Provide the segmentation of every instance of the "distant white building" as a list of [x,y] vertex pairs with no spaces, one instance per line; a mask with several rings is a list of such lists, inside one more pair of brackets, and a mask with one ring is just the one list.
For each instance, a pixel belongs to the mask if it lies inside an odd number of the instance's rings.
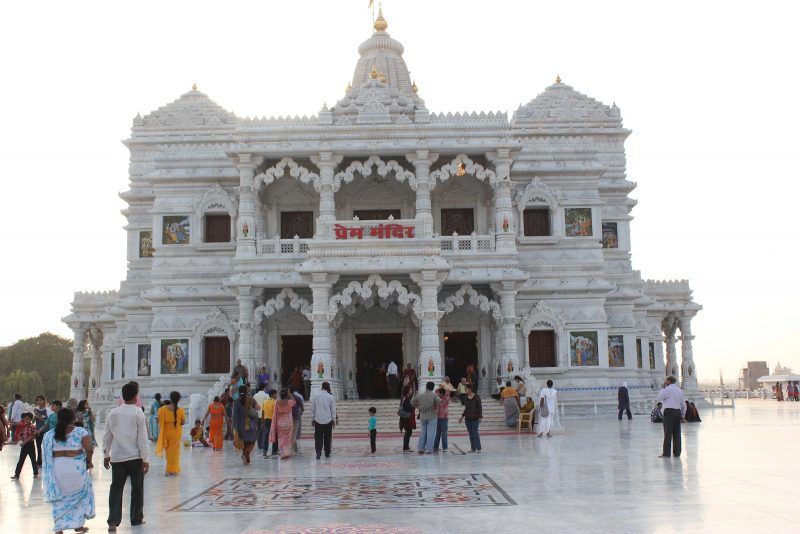
[[531,386],[553,378],[565,404],[612,398],[623,379],[639,399],[668,374],[679,376],[688,394],[697,393],[690,321],[699,310],[687,281],[644,281],[631,264],[632,181],[627,180],[621,111],[580,93],[559,79],[514,113],[433,113],[427,109],[403,59],[403,46],[386,32],[388,25],[381,14],[375,22],[373,35],[361,45],[352,81],[341,100],[311,117],[239,118],[194,88],[170,104],[134,119],[130,139],[130,189],[124,192],[128,256],[127,275],[118,292],[76,293],[71,314],[63,319],[75,331],[72,396],[106,402],[129,380],[139,381],[145,398],[155,392],[207,393],[240,357],[251,373],[264,366],[282,384],[296,365],[311,364],[314,388],[327,379],[338,395],[353,398],[370,385],[374,366],[393,359],[404,368],[410,363],[422,381],[461,377],[470,364],[478,370],[480,391],[487,395],[496,377],[524,376]]

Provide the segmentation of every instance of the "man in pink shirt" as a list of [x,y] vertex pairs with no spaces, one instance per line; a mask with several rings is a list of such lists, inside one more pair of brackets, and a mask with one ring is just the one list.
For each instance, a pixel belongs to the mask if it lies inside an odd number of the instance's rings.
[[447,453],[448,447],[448,435],[449,409],[450,391],[441,386],[437,392],[441,402],[437,408],[437,424],[434,442],[433,451],[438,453],[439,449],[440,439],[442,446],[442,451]]

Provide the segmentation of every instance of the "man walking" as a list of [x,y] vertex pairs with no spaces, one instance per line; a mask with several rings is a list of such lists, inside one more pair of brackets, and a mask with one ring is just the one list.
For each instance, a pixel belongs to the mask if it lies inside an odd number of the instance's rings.
[[257,408],[260,414],[259,421],[259,427],[257,433],[257,445],[259,449],[263,449],[263,438],[262,440],[264,425],[264,415],[262,409],[264,403],[269,397],[266,391],[266,385],[260,382],[257,387],[257,391],[253,396],[253,400],[257,403]]
[[434,443],[437,426],[437,409],[442,401],[433,391],[435,386],[434,382],[428,381],[426,384],[425,391],[419,393],[411,400],[411,404],[418,410],[421,427],[420,437],[418,443],[418,454],[433,454]]
[[336,424],[336,408],[335,397],[331,394],[330,385],[327,381],[321,384],[321,391],[315,395],[313,402],[313,423],[314,429],[316,458],[320,459],[322,450],[324,445],[325,458],[329,458],[331,454],[331,449],[332,431]]
[[399,394],[399,384],[398,367],[396,363],[392,360],[389,364],[387,368],[387,380],[388,384],[389,394],[391,398],[398,398]]
[[623,411],[625,411],[627,416],[628,420],[632,420],[632,415],[630,409],[630,404],[629,393],[626,380],[622,384],[618,389],[618,420],[622,420]]
[[122,387],[122,396],[124,404],[111,410],[107,418],[105,435],[103,440],[104,458],[104,468],[113,470],[109,498],[108,532],[115,532],[122,520],[122,501],[124,488],[127,478],[131,480],[130,514],[131,526],[143,525],[143,479],[149,468],[149,452],[147,428],[144,413],[136,405],[136,398],[138,394],[138,385],[129,382]]
[[658,395],[656,401],[663,404],[663,424],[664,430],[663,451],[659,458],[669,458],[671,452],[674,457],[679,457],[681,453],[681,420],[684,419],[686,411],[686,404],[683,392],[676,384],[676,380],[674,376],[668,376],[665,381]]
[[291,387],[292,396],[296,402],[295,406],[292,409],[293,429],[291,449],[296,454],[300,454],[297,442],[301,434],[301,419],[305,408],[303,395],[298,390],[293,387]]
[[21,399],[21,395],[18,393],[14,393],[14,400],[10,407],[9,420],[10,425],[12,428],[12,436],[11,441],[14,445],[18,441],[17,430],[18,425],[21,421],[23,412],[25,411],[25,404]]
[[304,366],[301,374],[304,391],[303,395],[305,401],[310,400],[311,384],[311,373],[310,366]]

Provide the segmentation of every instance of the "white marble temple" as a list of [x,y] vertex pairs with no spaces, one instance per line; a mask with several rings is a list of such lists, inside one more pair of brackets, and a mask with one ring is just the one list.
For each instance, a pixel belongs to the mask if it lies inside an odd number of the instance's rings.
[[[766,527],[784,532],[800,531],[795,505],[800,494],[796,484],[800,471],[796,460],[800,447],[800,404],[754,400],[738,402],[735,409],[704,410],[702,423],[684,426],[684,452],[682,459],[659,460],[661,428],[644,415],[620,423],[610,411],[592,419],[568,420],[566,434],[548,439],[516,434],[486,437],[482,455],[453,454],[432,456],[402,455],[391,450],[399,444],[399,434],[379,436],[379,456],[369,458],[360,452],[368,441],[335,439],[333,458],[317,462],[310,453],[284,462],[257,458],[251,466],[244,467],[230,448],[221,454],[202,449],[184,450],[181,475],[175,479],[162,477],[163,461],[156,458],[146,481],[145,526],[132,529],[125,520],[119,532],[151,533],[216,532],[235,534],[246,532],[272,532],[282,525],[309,527],[338,523],[354,525],[382,523],[392,528],[404,527],[420,533],[457,532],[755,532]],[[288,506],[284,511],[192,512],[168,511],[227,478],[253,478],[263,480],[311,478],[320,482],[331,477],[371,476],[374,480],[390,480],[396,473],[424,478],[453,474],[486,474],[517,504],[502,506],[441,507],[425,509],[393,507],[315,510]],[[51,529],[50,508],[42,500],[41,482],[32,480],[27,466],[19,483],[0,477],[0,520],[3,532],[44,533]],[[93,475],[97,500],[97,518],[88,523],[93,532],[104,531],[110,473],[96,468]],[[19,450],[10,445],[0,452],[1,469],[10,476]],[[450,441],[464,449],[467,438],[461,434]],[[308,451],[313,443],[305,439],[301,445]]]

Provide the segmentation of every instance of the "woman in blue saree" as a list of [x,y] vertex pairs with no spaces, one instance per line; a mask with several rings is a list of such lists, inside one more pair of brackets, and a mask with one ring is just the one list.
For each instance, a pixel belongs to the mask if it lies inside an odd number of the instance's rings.
[[151,441],[157,441],[159,434],[159,425],[157,416],[158,412],[162,405],[161,400],[161,396],[159,392],[154,395],[154,400],[151,406],[151,410],[149,418],[149,423],[150,437]]
[[95,504],[92,484],[88,470],[92,468],[92,457],[93,449],[89,433],[83,428],[74,426],[74,413],[65,407],[58,412],[56,428],[47,432],[43,440],[43,485],[45,502],[52,503],[55,534],[63,534],[64,530],[72,529],[78,532],[87,532],[85,521],[95,517]]

